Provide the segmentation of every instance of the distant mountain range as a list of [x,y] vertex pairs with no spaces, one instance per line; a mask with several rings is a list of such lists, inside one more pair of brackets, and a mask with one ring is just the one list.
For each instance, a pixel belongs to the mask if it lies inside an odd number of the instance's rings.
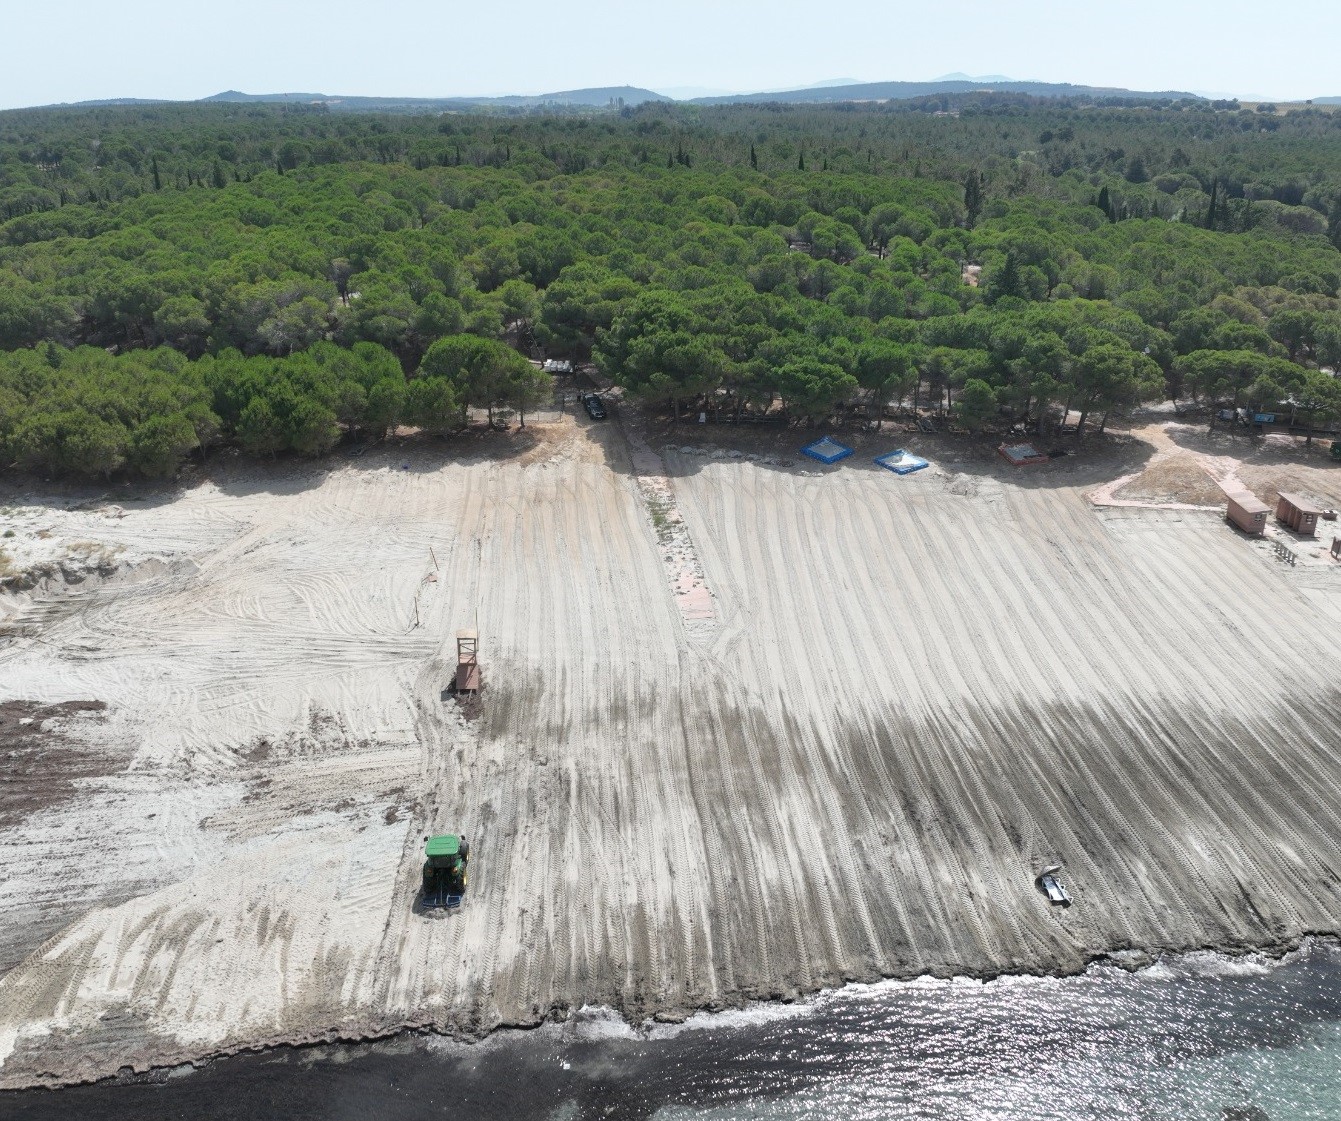
[[788,91],[701,98],[695,99],[694,104],[722,104],[768,102],[809,103],[890,101],[948,94],[960,94],[984,91],[1022,94],[1041,97],[1133,98],[1146,99],[1199,99],[1195,94],[1179,91],[1138,91],[1116,88],[1041,82],[952,77],[929,82],[911,82],[899,81],[816,87]]
[[[285,104],[322,105],[334,111],[359,112],[439,112],[468,109],[475,107],[542,108],[547,105],[605,108],[613,104],[636,105],[649,101],[669,102],[673,99],[650,90],[623,86],[593,88],[533,95],[514,95],[491,97],[455,97],[433,98],[330,95],[312,92],[294,92],[253,94],[230,90],[184,104]],[[67,106],[76,108],[127,105],[158,105],[174,103],[163,99],[120,98],[78,102]]]
[[982,75],[974,76],[959,72],[950,73],[933,80],[938,82],[951,81],[967,81],[977,83],[1011,82],[1017,80],[1003,75]]
[[512,95],[492,97],[456,97],[434,98],[344,96],[311,93],[249,94],[229,90],[201,100],[205,102],[244,103],[281,103],[324,104],[330,108],[349,111],[414,110],[430,111],[473,106],[523,107],[542,107],[546,105],[561,105],[603,107],[620,102],[630,106],[649,101],[671,101],[668,97],[649,90],[628,86],[591,88],[534,95]]
[[[832,79],[797,89],[748,93],[724,93],[679,99],[647,89],[629,86],[599,87],[530,95],[444,97],[440,98],[347,96],[308,92],[253,94],[230,90],[200,100],[206,103],[267,103],[321,105],[335,112],[442,112],[481,108],[541,108],[548,106],[605,108],[615,105],[631,107],[648,102],[677,102],[705,105],[775,102],[803,104],[828,104],[844,102],[880,102],[980,92],[1012,93],[1041,97],[1103,99],[1204,99],[1198,94],[1182,91],[1139,91],[1122,88],[1015,80],[996,75],[974,77],[957,73],[927,82],[898,81],[859,83],[844,79]],[[127,98],[80,102],[79,106],[163,104],[152,99]],[[1314,98],[1316,104],[1341,105],[1340,96]],[[676,92],[695,92],[684,87]]]

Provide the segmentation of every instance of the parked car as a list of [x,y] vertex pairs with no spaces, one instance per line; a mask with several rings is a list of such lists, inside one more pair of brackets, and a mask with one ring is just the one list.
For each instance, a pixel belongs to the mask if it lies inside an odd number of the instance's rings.
[[607,411],[601,398],[596,394],[592,393],[583,396],[581,400],[584,407],[590,418],[594,420],[602,420],[607,418]]

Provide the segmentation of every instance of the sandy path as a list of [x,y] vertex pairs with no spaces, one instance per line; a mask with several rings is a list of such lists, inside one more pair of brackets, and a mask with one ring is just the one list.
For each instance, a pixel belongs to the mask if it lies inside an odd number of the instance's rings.
[[[412,1023],[472,1034],[598,1002],[637,1018],[886,975],[1076,969],[1093,955],[1116,950],[1283,944],[1305,932],[1341,929],[1341,849],[1330,834],[1341,803],[1336,724],[1338,658],[1313,621],[1341,604],[1335,573],[1286,571],[1204,512],[1093,508],[1082,489],[847,467],[818,474],[666,453],[660,466],[711,596],[715,627],[701,627],[676,598],[643,481],[609,427],[530,463],[414,461],[409,472],[370,462],[279,492],[202,490],[118,521],[116,533],[162,534],[192,566],[124,587],[108,586],[50,613],[40,637],[0,648],[6,692],[42,701],[94,696],[116,704],[106,722],[137,745],[113,781],[154,781],[194,808],[162,839],[163,865],[129,901],[106,888],[0,981],[0,1085],[106,1073],[127,1062],[170,1061],[258,1041],[381,1032]],[[0,861],[32,830],[47,830],[50,853],[6,868],[15,899],[78,880],[55,862],[62,842],[103,828],[115,853],[136,853],[153,830],[137,802],[103,806],[99,797],[34,816],[0,839]],[[458,914],[425,916],[414,909],[423,834],[448,828],[470,835],[471,893]],[[478,617],[487,685],[483,717],[468,725],[443,693],[454,629]],[[1031,884],[1035,868],[1061,858],[1077,906],[1050,911]],[[1269,627],[1244,605],[1273,604]]]
[[631,406],[624,406],[619,426],[629,449],[629,459],[639,492],[646,507],[666,569],[669,585],[689,634],[701,637],[712,630],[717,622],[709,587],[691,535],[679,510],[673,481],[668,477],[663,457],[652,448],[643,437],[641,419]]

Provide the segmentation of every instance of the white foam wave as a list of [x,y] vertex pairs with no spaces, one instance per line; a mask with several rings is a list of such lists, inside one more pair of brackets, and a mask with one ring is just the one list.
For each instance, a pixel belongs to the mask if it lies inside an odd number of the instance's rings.
[[590,1041],[610,1039],[636,1039],[640,1034],[614,1010],[606,1006],[584,1005],[569,1016],[563,1023],[563,1038],[568,1041]]
[[758,1003],[735,1009],[696,1012],[680,1024],[651,1024],[648,1028],[649,1037],[655,1039],[672,1038],[686,1031],[695,1031],[744,1028],[810,1016],[819,1005],[822,998],[817,997],[810,1000],[790,1003]]

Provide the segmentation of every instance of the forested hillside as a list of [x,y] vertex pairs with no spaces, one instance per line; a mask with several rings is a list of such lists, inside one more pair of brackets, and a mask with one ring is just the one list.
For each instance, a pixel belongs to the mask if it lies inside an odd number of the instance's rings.
[[545,381],[513,346],[520,338],[593,360],[617,382],[646,399],[737,414],[783,408],[793,420],[820,420],[858,404],[872,416],[899,399],[953,412],[969,429],[1005,420],[1047,426],[1068,405],[1087,424],[1161,394],[1209,402],[1283,406],[1316,423],[1341,416],[1341,301],[1341,113],[1312,108],[1283,114],[1195,102],[1110,105],[988,95],[877,106],[691,108],[652,104],[614,114],[343,116],[292,107],[213,105],[0,113],[0,458],[26,471],[168,475],[195,450],[230,439],[257,453],[328,451],[340,438],[377,436],[398,423],[449,431],[471,406],[523,411],[545,395]]

